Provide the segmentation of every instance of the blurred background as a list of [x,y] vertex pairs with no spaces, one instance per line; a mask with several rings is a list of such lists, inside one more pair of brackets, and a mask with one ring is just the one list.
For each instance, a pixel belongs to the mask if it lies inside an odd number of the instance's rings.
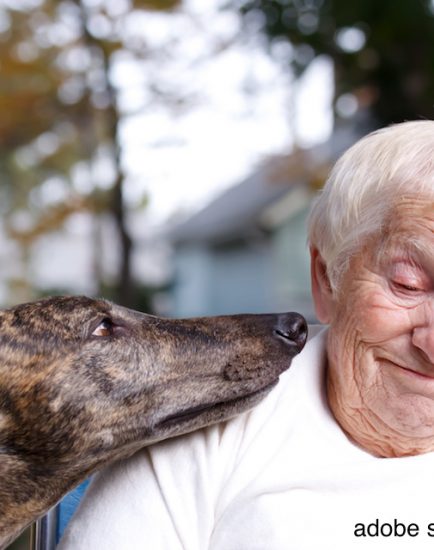
[[363,134],[381,125],[433,115],[434,26],[434,0],[353,0],[149,0],[0,0],[0,305],[5,306],[50,294],[67,293],[105,296],[127,306],[166,315],[183,316],[296,309],[314,319],[310,298],[305,222],[309,204],[337,155]]
[[0,0],[0,307],[48,295],[61,293],[103,296],[130,307],[168,316],[190,316],[240,312],[299,310],[313,322],[305,228],[309,205],[337,156],[361,136],[374,128],[409,119],[434,117],[434,0],[99,0]]

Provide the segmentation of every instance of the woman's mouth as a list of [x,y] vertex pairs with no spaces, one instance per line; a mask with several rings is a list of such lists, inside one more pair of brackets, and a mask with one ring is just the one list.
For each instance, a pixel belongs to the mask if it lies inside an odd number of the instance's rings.
[[424,380],[426,382],[434,381],[434,371],[429,374],[416,369],[408,367],[391,360],[387,359],[380,359],[379,362],[387,366],[392,367],[396,369],[400,369],[397,371],[402,373],[415,378],[416,379]]

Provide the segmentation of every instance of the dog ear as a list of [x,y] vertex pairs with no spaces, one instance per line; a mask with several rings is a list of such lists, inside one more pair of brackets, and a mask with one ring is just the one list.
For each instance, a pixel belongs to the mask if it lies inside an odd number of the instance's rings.
[[316,247],[312,246],[310,248],[311,260],[311,277],[312,293],[316,314],[319,321],[326,324],[330,322],[331,318],[333,302],[333,294],[329,278],[327,272],[327,267],[321,255]]

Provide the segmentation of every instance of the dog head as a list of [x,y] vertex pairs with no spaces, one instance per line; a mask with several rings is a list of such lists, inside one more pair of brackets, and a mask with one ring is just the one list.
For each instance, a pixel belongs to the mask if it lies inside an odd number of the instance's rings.
[[244,315],[178,320],[157,318],[120,307],[106,301],[80,297],[55,297],[0,311],[0,449],[28,461],[37,470],[71,468],[91,470],[96,464],[124,456],[149,443],[187,432],[230,417],[255,405],[276,383],[280,374],[289,367],[291,360],[303,347],[306,337],[306,325],[302,317],[294,313],[274,315]]

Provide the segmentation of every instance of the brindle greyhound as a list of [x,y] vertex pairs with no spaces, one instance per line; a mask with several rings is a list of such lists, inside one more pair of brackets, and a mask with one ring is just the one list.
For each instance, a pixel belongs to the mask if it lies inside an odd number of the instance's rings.
[[302,317],[294,313],[274,315],[244,315],[178,320],[162,319],[122,308],[106,301],[80,297],[54,297],[0,311],[0,548],[4,548],[29,524],[42,515],[67,492],[97,469],[113,461],[130,455],[143,446],[226,419],[253,406],[268,393],[305,343],[307,325]]

